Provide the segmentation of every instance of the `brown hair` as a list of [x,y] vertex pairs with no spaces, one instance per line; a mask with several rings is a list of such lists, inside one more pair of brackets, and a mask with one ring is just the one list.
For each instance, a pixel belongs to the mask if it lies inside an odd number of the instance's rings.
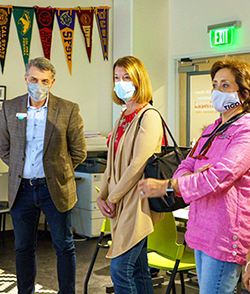
[[245,100],[242,105],[244,110],[248,112],[250,112],[250,101],[249,97],[250,91],[250,64],[246,62],[237,60],[229,57],[226,57],[224,60],[215,62],[212,66],[210,73],[212,80],[214,79],[215,75],[220,69],[227,68],[233,73],[235,77],[235,81],[239,87],[239,92],[243,100]]
[[56,72],[56,71],[54,67],[50,61],[50,60],[44,57],[37,57],[37,58],[29,60],[25,67],[26,67],[26,74],[27,78],[29,76],[29,72],[31,67],[35,67],[41,71],[51,71],[51,78],[54,79]]
[[[115,85],[115,79],[114,81],[115,73],[115,69],[117,66],[125,69],[129,75],[135,87],[136,91],[132,99],[133,100],[140,104],[147,102],[149,102],[152,98],[152,89],[150,80],[147,72],[143,64],[138,58],[131,56],[127,56],[120,58],[114,63],[113,68],[113,89]],[[123,100],[118,97],[114,91],[113,92],[112,99],[116,104],[121,105],[125,103]]]

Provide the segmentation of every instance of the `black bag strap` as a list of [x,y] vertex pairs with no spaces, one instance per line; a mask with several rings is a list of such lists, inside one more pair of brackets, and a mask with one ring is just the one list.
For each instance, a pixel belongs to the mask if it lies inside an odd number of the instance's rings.
[[[164,138],[165,142],[167,142],[166,129],[170,137],[173,142],[174,146],[174,150],[175,150],[177,155],[181,162],[182,159],[181,159],[179,155],[183,153],[181,151],[171,132],[169,128],[166,123],[161,114],[157,109],[153,108],[149,108],[145,110],[144,111],[141,115],[139,119],[138,124],[140,125],[142,119],[145,112],[149,110],[153,110],[159,113],[162,123]],[[163,150],[163,153],[167,148],[167,146],[165,146]]]

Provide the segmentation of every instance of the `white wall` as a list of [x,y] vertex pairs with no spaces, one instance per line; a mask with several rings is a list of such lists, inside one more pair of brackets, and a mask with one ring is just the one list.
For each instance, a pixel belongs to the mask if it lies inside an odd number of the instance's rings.
[[[177,91],[176,83],[177,79],[175,62],[177,58],[189,57],[193,58],[226,55],[224,54],[231,53],[250,52],[250,46],[249,39],[250,33],[249,0],[242,0],[238,1],[230,0],[188,0],[190,1],[182,0],[175,1],[169,0],[169,58],[168,62],[169,76],[168,83],[169,87],[168,94],[168,121],[171,128],[175,130],[175,134],[178,134],[178,120],[178,114]],[[237,32],[237,36],[236,44],[222,48],[210,48],[209,36],[206,26],[225,22],[237,20],[241,21],[241,27]]]
[[[85,7],[107,6],[111,7],[109,14],[109,61],[103,60],[101,45],[96,20],[94,17],[93,39],[91,63],[89,63],[85,47],[84,39],[76,16],[73,48],[72,67],[72,77],[69,73],[56,16],[54,20],[54,26],[52,40],[51,57],[51,61],[57,70],[56,81],[52,89],[52,93],[63,98],[76,102],[80,105],[80,112],[83,118],[86,131],[100,131],[103,135],[107,135],[110,131],[112,126],[112,104],[111,99],[112,73],[112,66],[113,62],[112,53],[112,28],[113,0],[73,0],[69,1],[65,0],[39,0],[35,1],[27,0],[23,0],[20,4],[20,0],[2,0],[0,5],[12,5],[27,6],[31,7],[35,5],[43,7],[49,6],[63,8],[73,8],[78,6]],[[26,86],[24,82],[24,65],[14,19],[12,14],[10,30],[9,40],[4,73],[0,78],[0,85],[7,85],[7,99],[9,99],[26,92]],[[37,23],[34,14],[33,31],[31,43],[30,58],[34,58],[43,54]]]
[[152,1],[150,0],[134,0],[134,9],[133,40],[133,54],[143,62],[149,74],[153,89],[153,96],[154,106],[160,110],[163,116],[167,119],[167,109],[168,69],[168,37],[169,15],[169,1],[163,0]]
[[[168,0],[159,0],[155,1],[147,0],[114,0],[114,36],[113,40],[114,44],[114,62],[118,58],[127,54],[135,56],[141,60],[145,66],[149,74],[153,89],[153,94],[154,106],[160,110],[165,118],[167,117],[167,92],[168,70]],[[113,122],[117,119],[121,108],[114,105],[113,112]]]
[[163,116],[167,119],[167,111],[168,67],[168,37],[169,15],[169,7],[168,0],[159,0],[155,1],[147,0],[134,0],[133,33],[133,54],[143,62],[149,74],[153,89],[153,96],[154,106],[160,110]]
[[[120,57],[129,55],[133,55],[133,0],[114,0],[113,7],[113,25],[114,23],[113,32],[113,63]],[[113,104],[112,115],[113,121],[113,125],[118,118],[120,114],[122,107],[114,103]]]

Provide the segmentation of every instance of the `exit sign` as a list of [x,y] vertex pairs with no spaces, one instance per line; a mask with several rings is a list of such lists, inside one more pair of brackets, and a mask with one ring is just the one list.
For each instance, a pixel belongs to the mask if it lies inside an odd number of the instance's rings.
[[234,27],[226,27],[228,28],[224,28],[212,30],[210,32],[210,43],[211,47],[217,47],[221,46],[230,45],[233,43],[233,37]]

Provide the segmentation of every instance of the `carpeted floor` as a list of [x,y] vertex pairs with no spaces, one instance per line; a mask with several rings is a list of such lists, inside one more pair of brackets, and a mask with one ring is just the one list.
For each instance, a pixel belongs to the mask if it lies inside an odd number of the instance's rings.
[[[16,275],[0,269],[0,293],[16,294],[17,292],[17,282]],[[43,285],[36,284],[35,289],[35,293],[45,294],[46,293],[57,293],[57,292],[53,290],[49,290],[48,288],[41,286]]]

